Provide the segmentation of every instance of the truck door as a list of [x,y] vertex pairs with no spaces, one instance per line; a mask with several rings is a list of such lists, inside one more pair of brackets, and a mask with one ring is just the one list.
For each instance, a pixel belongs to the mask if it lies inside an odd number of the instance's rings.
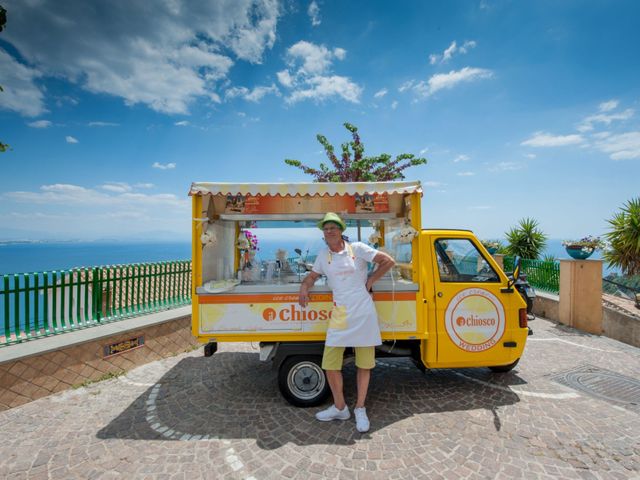
[[437,367],[446,367],[484,366],[505,363],[505,356],[509,357],[511,352],[503,347],[504,340],[510,337],[507,326],[507,318],[513,318],[513,296],[501,292],[507,280],[503,273],[497,271],[483,255],[470,238],[444,238],[432,235],[432,263],[435,292],[437,349]]

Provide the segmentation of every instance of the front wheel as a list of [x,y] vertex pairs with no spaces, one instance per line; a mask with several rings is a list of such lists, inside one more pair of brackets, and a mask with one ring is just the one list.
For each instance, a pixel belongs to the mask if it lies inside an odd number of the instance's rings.
[[319,405],[325,401],[330,392],[329,386],[324,372],[321,367],[321,356],[311,356],[299,355],[289,357],[281,364],[278,375],[278,382],[280,391],[286,400],[293,405],[299,407],[310,407]]
[[497,373],[505,373],[511,371],[518,363],[520,359],[519,358],[512,362],[511,364],[499,366],[492,366],[488,367],[492,372]]

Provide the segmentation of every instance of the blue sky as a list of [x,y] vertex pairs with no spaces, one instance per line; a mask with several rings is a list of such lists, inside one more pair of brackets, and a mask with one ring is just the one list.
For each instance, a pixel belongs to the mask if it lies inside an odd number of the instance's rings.
[[627,1],[339,1],[234,0],[207,2],[168,0],[153,3],[137,0],[102,2],[33,0],[2,0],[9,16],[6,28],[0,35],[0,139],[13,148],[0,156],[0,239],[189,238],[191,213],[187,193],[191,181],[268,182],[309,181],[309,177],[282,162],[290,157],[315,166],[326,159],[314,136],[322,132],[336,146],[350,138],[342,125],[346,120],[358,126],[368,154],[408,152],[428,157],[428,165],[407,170],[407,178],[424,182],[423,226],[472,229],[482,238],[499,238],[522,217],[535,217],[551,238],[573,238],[606,232],[608,218],[628,200],[640,194],[640,56],[639,2]]

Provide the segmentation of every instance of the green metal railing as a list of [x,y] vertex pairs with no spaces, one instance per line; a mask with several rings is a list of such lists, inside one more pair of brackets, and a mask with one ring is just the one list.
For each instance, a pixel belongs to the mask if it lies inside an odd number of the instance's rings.
[[[530,259],[522,259],[521,264],[521,272],[526,274],[528,282],[536,289],[547,292],[557,294],[559,293],[560,273],[560,264],[556,261],[546,261]],[[514,263],[514,257],[504,256],[504,269],[507,273],[513,271]]]
[[166,262],[75,268],[71,270],[4,275],[0,277],[0,323],[2,330],[0,345],[8,345],[26,340],[65,332],[177,307],[191,303],[191,261],[173,261]]

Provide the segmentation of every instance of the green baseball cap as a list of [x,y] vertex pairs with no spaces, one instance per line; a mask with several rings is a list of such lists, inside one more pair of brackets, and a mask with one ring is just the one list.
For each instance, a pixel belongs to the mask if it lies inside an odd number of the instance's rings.
[[321,221],[317,223],[318,228],[322,230],[325,223],[330,222],[336,223],[341,229],[342,232],[346,229],[346,225],[342,219],[335,213],[331,212],[327,212]]

